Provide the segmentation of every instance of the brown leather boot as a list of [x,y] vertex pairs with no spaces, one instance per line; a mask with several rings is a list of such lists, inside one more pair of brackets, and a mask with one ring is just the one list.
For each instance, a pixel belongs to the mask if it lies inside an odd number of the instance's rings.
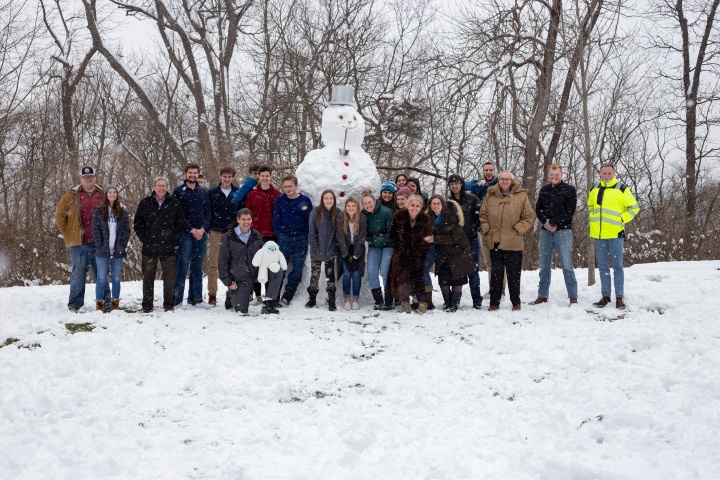
[[570,306],[572,306],[572,304],[578,304],[578,302],[577,298],[573,297],[569,299]]
[[111,309],[114,310],[118,310],[119,308],[119,299],[111,299]]
[[544,303],[547,303],[548,299],[545,297],[538,297],[532,302],[530,302],[530,305],[536,305]]
[[512,306],[512,311],[517,311],[521,310],[521,304],[516,304]]
[[619,309],[625,309],[626,305],[624,303],[623,298],[622,296],[618,296],[617,298],[616,296],[616,308]]
[[499,306],[495,305],[490,305],[488,309],[488,311],[497,311],[499,308]]
[[402,301],[401,304],[402,313],[411,313],[410,304],[410,302],[408,301]]
[[208,304],[215,306],[217,303],[216,294],[210,294],[209,292],[208,297]]
[[610,297],[606,296],[602,296],[602,298],[597,302],[593,303],[593,307],[594,306],[598,308],[604,308],[611,301]]
[[104,309],[104,301],[102,300],[96,300],[96,311],[103,311]]

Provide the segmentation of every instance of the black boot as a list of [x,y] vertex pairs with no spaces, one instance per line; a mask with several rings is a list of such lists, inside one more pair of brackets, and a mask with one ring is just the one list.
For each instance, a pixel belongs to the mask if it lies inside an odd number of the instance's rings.
[[384,304],[381,308],[381,310],[388,311],[393,310],[395,306],[394,305],[394,301],[390,288],[386,287],[384,293]]
[[328,307],[329,311],[335,311],[337,310],[336,303],[336,288],[327,288],[328,300]]
[[309,296],[307,301],[305,305],[306,308],[311,308],[316,306],[316,297],[319,291],[319,289],[313,289],[309,287],[308,287],[307,291]]
[[462,296],[462,292],[454,292],[450,293],[450,303],[448,308],[446,311],[449,313],[453,313],[457,311],[459,307],[460,301]]
[[374,306],[374,310],[378,310],[382,309],[383,305],[383,297],[381,288],[374,288],[376,289],[371,289],[371,291],[375,305]]
[[226,297],[225,299],[224,306],[226,310],[230,310],[232,307],[231,296],[230,291],[229,289],[226,293]]
[[281,307],[289,306],[294,296],[295,292],[295,290],[291,289],[286,289],[277,305]]
[[441,290],[444,302],[443,308],[442,309],[443,311],[447,311],[451,304],[451,299],[450,301],[451,296],[450,291]]
[[272,300],[266,300],[263,304],[262,311],[261,309],[261,314],[276,314],[280,313],[279,311],[276,307],[275,302]]
[[435,308],[432,298],[433,290],[432,286],[426,286],[425,289],[425,301],[427,304],[427,310],[434,310]]

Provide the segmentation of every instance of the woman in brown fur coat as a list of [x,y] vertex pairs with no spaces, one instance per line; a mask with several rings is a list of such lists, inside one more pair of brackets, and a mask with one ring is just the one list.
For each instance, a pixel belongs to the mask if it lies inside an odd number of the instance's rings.
[[433,224],[429,216],[422,211],[423,203],[423,198],[417,195],[410,195],[406,203],[406,208],[396,211],[389,232],[389,238],[394,250],[391,265],[393,275],[391,280],[393,293],[396,298],[400,298],[403,313],[410,313],[409,295],[415,295],[419,301],[417,313],[424,314],[427,308],[423,278],[425,259],[433,231]]

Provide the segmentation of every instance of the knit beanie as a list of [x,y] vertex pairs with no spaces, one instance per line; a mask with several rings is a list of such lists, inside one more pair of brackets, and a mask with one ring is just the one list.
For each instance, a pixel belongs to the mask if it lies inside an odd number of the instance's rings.
[[395,182],[391,179],[383,183],[380,189],[380,192],[387,191],[385,190],[389,191],[394,194],[396,191],[396,186]]
[[404,186],[396,192],[396,196],[402,196],[408,198],[411,194],[412,196],[412,190],[408,187]]
[[112,185],[107,185],[105,189],[105,193],[107,193],[111,189],[116,191],[117,192],[118,192],[118,188],[114,185],[110,184]]

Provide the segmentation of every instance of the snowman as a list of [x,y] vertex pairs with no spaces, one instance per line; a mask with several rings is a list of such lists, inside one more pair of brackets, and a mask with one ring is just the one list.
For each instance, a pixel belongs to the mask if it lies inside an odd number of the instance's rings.
[[329,188],[335,192],[339,208],[343,208],[346,199],[353,195],[361,202],[360,195],[362,191],[369,188],[377,197],[381,183],[376,167],[372,159],[362,148],[365,131],[364,118],[355,110],[352,86],[333,86],[333,99],[323,113],[321,128],[321,137],[324,147],[310,152],[296,170],[299,187],[304,194],[311,198],[314,205],[318,205],[323,191]]

